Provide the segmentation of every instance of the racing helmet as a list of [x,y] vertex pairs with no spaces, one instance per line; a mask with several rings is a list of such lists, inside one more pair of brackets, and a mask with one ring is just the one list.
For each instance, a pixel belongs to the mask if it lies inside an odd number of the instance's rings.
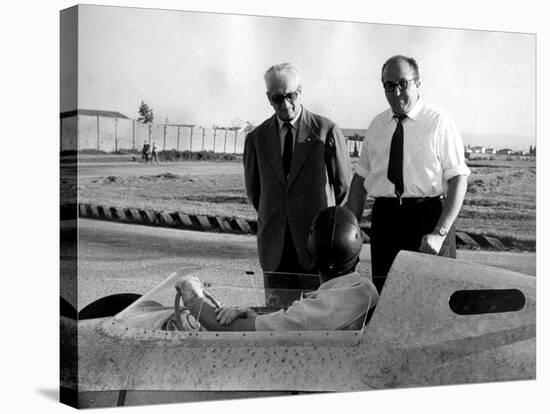
[[361,231],[356,218],[354,214],[346,208],[337,206],[333,206],[325,209],[318,213],[313,220],[307,242],[307,248],[314,264],[321,272],[326,273],[341,274],[352,269],[356,265],[363,243]]

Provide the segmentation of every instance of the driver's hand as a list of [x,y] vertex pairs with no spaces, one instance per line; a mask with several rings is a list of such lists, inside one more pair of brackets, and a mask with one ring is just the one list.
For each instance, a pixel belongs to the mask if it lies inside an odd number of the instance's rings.
[[184,303],[193,298],[193,297],[197,297],[204,298],[203,285],[199,278],[195,276],[184,276],[177,282],[175,287],[181,291],[182,299]]
[[234,321],[239,318],[246,318],[249,310],[248,308],[232,307],[223,307],[216,309],[216,318],[218,322],[222,325],[229,325]]

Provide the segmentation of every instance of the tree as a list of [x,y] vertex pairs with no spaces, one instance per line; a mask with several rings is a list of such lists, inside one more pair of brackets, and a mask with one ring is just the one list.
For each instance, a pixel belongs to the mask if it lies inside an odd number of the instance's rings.
[[239,130],[244,132],[247,133],[254,129],[255,127],[253,123],[247,120],[243,120],[240,118],[236,117],[231,120],[232,128],[230,129],[235,130]]
[[152,123],[154,118],[153,111],[144,101],[141,101],[138,111],[139,116],[137,120],[138,122],[146,124],[151,123]]
[[255,128],[255,126],[252,122],[248,121],[245,121],[245,123],[242,129],[243,131],[247,133],[251,131]]

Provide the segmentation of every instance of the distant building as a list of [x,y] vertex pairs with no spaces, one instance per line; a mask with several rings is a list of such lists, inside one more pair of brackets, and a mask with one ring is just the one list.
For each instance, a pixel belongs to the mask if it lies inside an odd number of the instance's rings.
[[126,115],[116,111],[93,110],[87,109],[80,109],[76,110],[62,112],[60,114],[60,118],[67,118],[74,117],[79,115],[84,116],[95,116],[108,118],[129,119]]
[[342,128],[342,131],[345,137],[350,155],[355,157],[359,156],[360,150],[361,150],[362,142],[365,138],[367,129]]
[[[94,150],[115,151],[122,148],[129,149],[136,148],[132,138],[132,125],[133,121],[125,115],[116,111],[110,111],[86,109],[79,109],[60,113],[60,147],[61,151],[72,151],[94,149]],[[123,135],[126,139],[120,139]]]
[[476,146],[472,147],[472,152],[475,154],[484,154],[485,152],[485,147],[481,146]]
[[351,140],[363,141],[366,135],[366,129],[343,128],[342,128],[342,131],[346,139]]
[[497,154],[500,154],[509,155],[513,153],[513,150],[512,150],[508,148],[504,148],[506,149],[501,149],[497,151]]
[[488,148],[485,150],[485,154],[496,154],[496,150],[493,148]]

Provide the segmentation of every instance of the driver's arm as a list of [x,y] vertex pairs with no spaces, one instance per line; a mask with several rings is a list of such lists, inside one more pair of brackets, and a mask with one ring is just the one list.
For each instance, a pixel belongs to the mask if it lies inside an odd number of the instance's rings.
[[196,319],[209,331],[255,331],[255,320],[256,316],[253,314],[247,314],[247,318],[238,318],[228,325],[221,325],[217,319],[216,309],[211,305],[206,302],[203,298],[196,296],[185,301],[185,306],[191,314]]

